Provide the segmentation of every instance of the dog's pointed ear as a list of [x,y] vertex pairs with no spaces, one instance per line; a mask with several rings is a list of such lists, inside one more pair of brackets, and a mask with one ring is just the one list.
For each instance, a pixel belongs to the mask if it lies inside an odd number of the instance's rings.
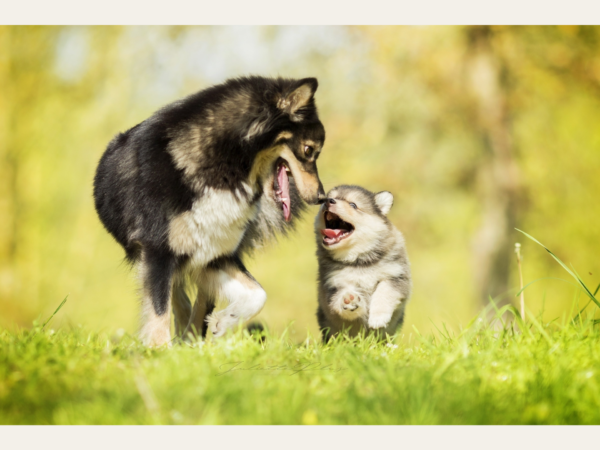
[[386,191],[383,191],[376,194],[374,198],[375,202],[377,206],[384,215],[387,215],[393,204],[394,198],[390,192]]
[[318,86],[318,82],[316,78],[305,78],[298,81],[294,90],[280,99],[278,103],[278,107],[287,113],[291,115],[295,114],[299,109],[307,105],[313,98]]

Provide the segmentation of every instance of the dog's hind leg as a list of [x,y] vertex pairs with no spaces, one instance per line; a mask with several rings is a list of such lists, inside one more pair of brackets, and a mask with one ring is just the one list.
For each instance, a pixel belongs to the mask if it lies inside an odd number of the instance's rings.
[[170,308],[173,278],[177,262],[175,256],[167,252],[144,249],[140,264],[140,273],[142,284],[142,324],[140,334],[143,343],[148,346],[170,345],[171,338],[170,331]]
[[175,335],[182,337],[184,332],[190,321],[192,311],[192,307],[189,299],[185,291],[185,281],[183,277],[177,277],[173,284],[172,305],[174,315],[175,331]]
[[215,307],[214,299],[207,293],[204,287],[199,285],[197,298],[193,308],[188,326],[185,331],[184,335],[187,339],[188,336],[201,337],[205,338],[207,331],[207,326],[206,319],[213,311]]
[[266,301],[266,293],[260,285],[244,267],[238,256],[224,258],[212,264],[207,271],[207,275],[210,279],[210,284],[218,297],[226,300],[230,303],[226,308],[216,313],[211,314],[207,319],[208,327],[215,337],[222,336],[229,329],[235,326],[241,321],[248,321],[260,312]]

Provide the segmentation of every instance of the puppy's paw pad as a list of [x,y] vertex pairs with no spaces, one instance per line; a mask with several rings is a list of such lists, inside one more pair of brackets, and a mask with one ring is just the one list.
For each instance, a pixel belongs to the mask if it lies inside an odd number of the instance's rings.
[[359,296],[357,294],[353,293],[346,293],[342,298],[342,308],[347,311],[353,311],[357,309],[360,305],[361,300]]
[[343,300],[345,304],[350,304],[356,298],[354,294],[348,293],[344,295]]

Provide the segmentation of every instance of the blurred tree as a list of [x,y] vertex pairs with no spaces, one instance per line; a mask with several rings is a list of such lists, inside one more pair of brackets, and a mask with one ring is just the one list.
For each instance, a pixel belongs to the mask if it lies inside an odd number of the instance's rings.
[[[92,248],[88,247],[81,256],[71,251],[73,239],[79,239],[78,245],[83,245],[87,235],[83,237],[78,232],[84,225],[79,219],[90,212],[82,207],[82,199],[90,205],[91,174],[97,156],[84,147],[93,134],[86,134],[86,119],[91,120],[96,128],[94,134],[103,132],[101,107],[89,108],[94,101],[101,103],[105,81],[118,79],[110,64],[120,32],[117,27],[70,27],[0,26],[0,93],[3,100],[0,106],[1,209],[0,220],[0,307],[4,313],[1,318],[28,325],[48,301],[54,303],[73,289],[73,268],[81,267]],[[67,55],[61,59],[60,53],[66,51]],[[114,131],[117,125],[108,123]]]
[[14,299],[20,291],[20,286],[23,281],[20,271],[19,242],[29,238],[25,233],[25,225],[31,216],[31,204],[27,201],[35,182],[28,185],[26,180],[31,178],[23,172],[31,158],[35,155],[31,138],[31,123],[39,120],[39,92],[45,88],[52,90],[53,82],[47,68],[52,66],[53,45],[58,29],[51,27],[5,27],[0,27],[2,53],[0,67],[0,89],[3,104],[0,115],[0,156],[2,160],[2,210],[0,221],[0,301],[6,312],[11,313],[24,308],[17,302],[5,301]]
[[510,270],[513,255],[512,240],[513,231],[518,222],[519,200],[522,196],[515,153],[515,145],[511,127],[513,116],[510,106],[510,79],[512,75],[494,37],[494,33],[489,26],[465,27],[466,40],[465,83],[466,91],[470,94],[467,98],[470,116],[474,118],[473,132],[479,135],[483,155],[478,166],[478,197],[481,203],[481,223],[474,239],[474,275],[478,297],[486,305],[489,297],[495,298],[498,305],[508,304],[509,299],[506,295],[510,290]]
[[[539,129],[537,136],[532,135],[536,126],[543,123],[557,130],[567,125],[566,117],[575,117],[580,107],[572,104],[559,109],[561,94],[579,96],[581,89],[596,92],[600,76],[598,27],[477,27],[361,27],[357,28],[371,44],[372,75],[376,80],[373,84],[387,96],[386,112],[382,117],[386,124],[388,142],[396,137],[405,167],[403,176],[418,174],[424,186],[414,187],[411,194],[436,208],[437,212],[417,218],[420,230],[426,229],[437,220],[451,224],[444,228],[445,240],[452,238],[450,228],[465,226],[464,230],[472,235],[472,270],[475,287],[473,294],[480,304],[487,304],[491,295],[500,305],[510,301],[513,254],[513,241],[522,239],[513,230],[551,216],[553,210],[574,210],[578,201],[559,189],[560,195],[550,202],[553,192],[540,190],[544,183],[557,183],[550,173],[562,173],[567,169],[549,160],[548,145],[558,146],[562,139],[551,142],[551,135]],[[459,225],[456,208],[450,215],[445,213],[445,204],[460,205],[459,196],[462,189],[470,194],[468,219]],[[411,159],[406,149],[412,143],[423,155],[423,160]],[[597,155],[597,145],[579,149],[582,155]],[[581,173],[582,167],[572,160],[570,173]],[[429,186],[437,186],[435,196],[429,197],[424,192]],[[574,224],[577,219],[571,217],[566,223]],[[563,121],[557,124],[550,116]],[[442,171],[434,170],[439,165]]]
[[6,27],[0,27],[0,299],[8,299],[12,275],[9,255],[11,251],[12,217],[11,184],[12,176],[9,163],[8,148],[8,124],[10,112],[10,106],[8,94],[10,65],[10,29]]

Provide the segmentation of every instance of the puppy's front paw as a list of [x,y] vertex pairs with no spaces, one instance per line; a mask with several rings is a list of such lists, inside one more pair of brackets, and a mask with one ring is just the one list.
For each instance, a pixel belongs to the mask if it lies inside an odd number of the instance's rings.
[[389,323],[391,319],[391,314],[386,313],[382,312],[372,312],[369,316],[368,323],[368,327],[372,329],[386,328]]
[[360,305],[360,298],[357,294],[348,292],[342,298],[342,303],[343,301],[342,308],[345,310],[350,312],[356,310]]
[[346,320],[350,320],[351,321],[356,320],[362,317],[366,317],[367,309],[363,300],[357,292],[353,290],[348,290],[344,292],[341,292],[336,296],[331,304],[333,310],[341,317]]
[[227,330],[235,326],[239,319],[225,310],[223,310],[216,313],[211,314],[206,320],[208,329],[212,333],[214,337],[219,337],[225,334]]

